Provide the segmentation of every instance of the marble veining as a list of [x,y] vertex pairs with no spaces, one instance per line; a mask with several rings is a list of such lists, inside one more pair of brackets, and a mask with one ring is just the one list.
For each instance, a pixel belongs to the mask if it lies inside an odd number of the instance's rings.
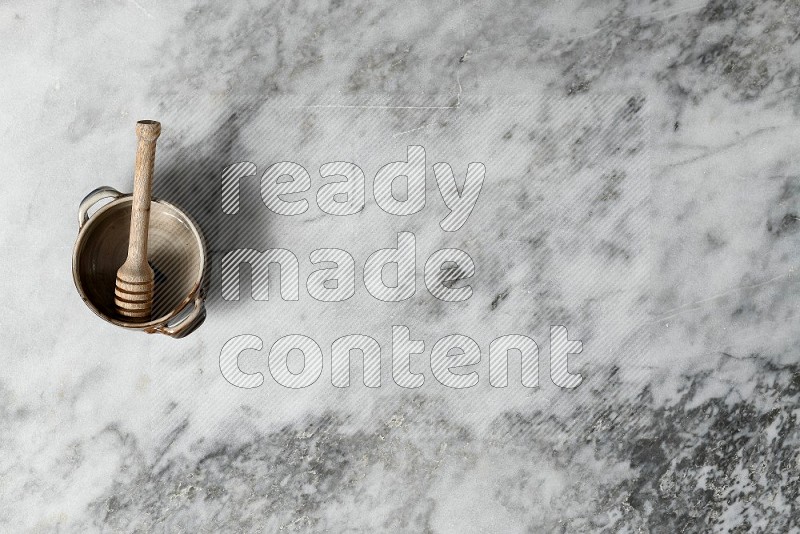
[[[6,2],[1,6],[0,161],[5,172],[0,246],[6,266],[0,279],[3,369],[0,373],[0,530],[7,532],[702,532],[800,532],[798,253],[800,242],[800,4],[791,0],[552,2],[363,2],[348,0],[261,3],[196,1],[180,6],[145,0],[113,2]],[[198,332],[181,341],[120,331],[95,319],[72,287],[70,265],[79,199],[99,184],[130,189],[134,121],[147,116],[165,124],[156,164],[156,195],[186,207],[205,231],[215,259],[231,248],[285,246],[304,258],[319,244],[349,249],[360,263],[402,229],[417,233],[421,257],[439,246],[457,246],[475,255],[475,294],[465,307],[451,308],[423,293],[403,304],[377,305],[361,288],[350,306],[324,307],[303,293],[298,303],[226,302],[212,283],[208,319]],[[546,348],[546,325],[563,320],[585,345],[574,361],[586,381],[572,392],[557,389],[542,366],[540,389],[489,387],[485,359],[476,390],[454,391],[436,385],[429,368],[419,391],[396,387],[387,361],[380,390],[368,391],[354,372],[351,388],[339,390],[324,379],[308,390],[287,391],[270,382],[257,390],[237,390],[219,374],[219,350],[238,333],[259,334],[267,346],[291,329],[317,339],[326,354],[336,336],[367,332],[388,348],[392,321],[404,321],[429,349],[439,336],[468,328],[484,351],[495,334],[529,333]],[[446,211],[429,176],[430,202],[420,216],[401,221],[382,216],[369,197],[363,216],[350,226],[328,220],[315,209],[294,220],[272,217],[259,203],[256,181],[242,186],[242,219],[223,218],[218,208],[220,169],[246,159],[263,169],[288,156],[314,169],[334,157],[360,163],[369,177],[413,142],[426,146],[431,163],[450,160],[458,175],[475,154],[501,164],[464,228],[450,237],[437,226]],[[265,352],[241,355],[244,371],[264,371]]]

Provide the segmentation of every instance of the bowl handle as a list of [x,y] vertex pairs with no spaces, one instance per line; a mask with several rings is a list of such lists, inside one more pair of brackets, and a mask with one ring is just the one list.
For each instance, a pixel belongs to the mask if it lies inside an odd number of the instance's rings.
[[205,311],[204,300],[202,296],[198,294],[193,301],[193,308],[189,314],[176,324],[170,326],[166,324],[154,328],[153,331],[167,335],[174,338],[180,338],[186,336],[199,326],[204,320],[206,315]]
[[81,201],[78,213],[79,231],[89,219],[88,210],[99,201],[106,198],[111,198],[115,199],[124,195],[115,189],[108,186],[101,186],[91,192]]

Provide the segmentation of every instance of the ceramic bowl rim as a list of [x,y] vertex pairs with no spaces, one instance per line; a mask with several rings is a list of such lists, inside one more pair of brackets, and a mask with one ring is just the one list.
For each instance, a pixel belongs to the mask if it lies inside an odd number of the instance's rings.
[[151,203],[159,204],[180,217],[187,225],[191,231],[199,248],[200,254],[200,263],[197,276],[191,289],[182,301],[170,311],[158,318],[145,322],[130,322],[114,318],[100,311],[83,290],[79,275],[79,252],[90,228],[100,215],[122,204],[132,202],[132,194],[124,194],[99,208],[83,225],[80,229],[73,250],[73,282],[84,303],[98,316],[111,324],[130,329],[143,330],[149,330],[165,325],[176,316],[198,297],[203,288],[207,259],[207,250],[205,240],[196,222],[185,212],[170,202],[153,197]]

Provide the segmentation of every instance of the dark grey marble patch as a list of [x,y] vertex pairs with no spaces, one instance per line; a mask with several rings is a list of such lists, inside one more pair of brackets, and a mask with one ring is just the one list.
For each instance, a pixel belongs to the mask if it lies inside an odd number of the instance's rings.
[[[125,532],[184,531],[344,531],[442,531],[436,508],[451,480],[487,477],[487,493],[470,495],[502,524],[525,524],[529,530],[687,532],[717,530],[729,532],[787,532],[800,527],[797,503],[800,496],[800,427],[797,408],[800,397],[800,366],[777,367],[760,363],[755,386],[745,398],[732,387],[718,397],[707,397],[711,373],[686,377],[678,401],[660,406],[646,388],[635,401],[599,403],[577,409],[566,419],[543,412],[508,412],[495,419],[483,436],[453,422],[447,403],[435,398],[413,397],[388,401],[376,408],[372,424],[355,431],[348,429],[348,415],[332,411],[241,442],[198,442],[190,448],[198,452],[192,459],[180,454],[163,464],[146,462],[134,438],[120,428],[109,428],[125,451],[125,467],[103,497],[90,505],[91,526]],[[547,504],[533,487],[541,475],[536,469],[557,469],[562,482]],[[613,393],[613,378],[603,394]],[[488,465],[479,465],[478,458],[490,458]]]

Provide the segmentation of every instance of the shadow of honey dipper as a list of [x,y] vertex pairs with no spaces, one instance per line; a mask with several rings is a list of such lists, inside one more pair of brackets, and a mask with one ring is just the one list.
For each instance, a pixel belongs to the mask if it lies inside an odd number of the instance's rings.
[[136,133],[138,140],[136,156],[131,217],[127,259],[117,272],[116,279],[114,304],[120,315],[132,319],[143,321],[149,320],[153,306],[154,272],[147,260],[147,251],[152,183],[152,177],[155,157],[156,141],[161,132],[160,122],[145,120],[136,123]]

